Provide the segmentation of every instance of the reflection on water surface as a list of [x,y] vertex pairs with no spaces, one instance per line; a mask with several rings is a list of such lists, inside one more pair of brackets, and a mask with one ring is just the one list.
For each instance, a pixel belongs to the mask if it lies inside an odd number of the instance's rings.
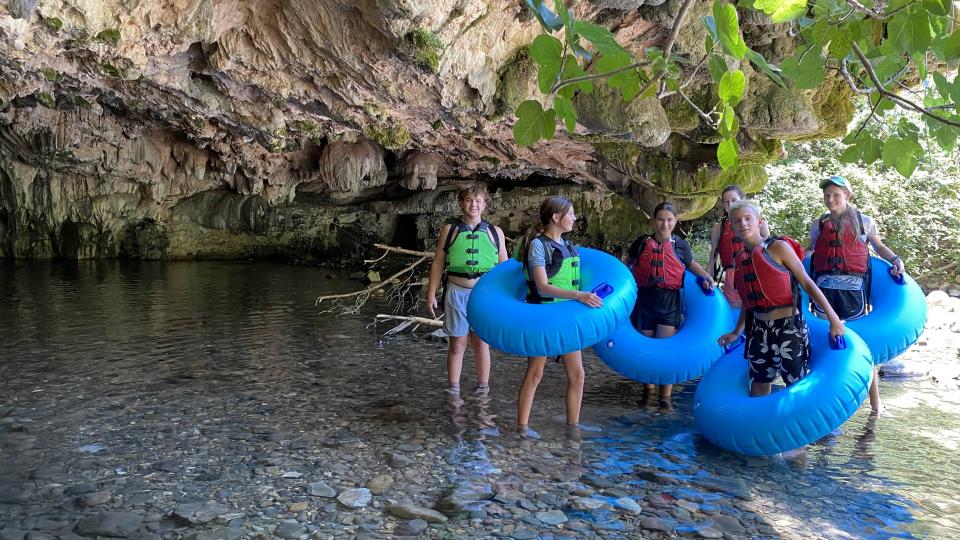
[[[315,269],[260,263],[209,262],[133,263],[110,261],[73,264],[0,263],[0,452],[0,529],[61,534],[91,526],[83,520],[105,512],[121,512],[140,533],[178,539],[199,530],[234,537],[422,534],[429,537],[619,537],[683,535],[711,537],[960,537],[960,456],[960,398],[952,381],[885,379],[880,388],[892,416],[870,417],[865,406],[837,433],[789,459],[748,459],[716,449],[695,434],[690,411],[693,386],[679,387],[671,413],[641,406],[641,386],[618,377],[588,353],[584,421],[604,429],[572,438],[563,428],[562,367],[549,364],[530,423],[543,437],[534,443],[513,436],[515,393],[524,369],[522,358],[496,356],[490,395],[445,396],[445,344],[409,334],[384,338],[368,324],[381,306],[371,304],[359,316],[318,316],[317,295],[352,290],[355,284]],[[457,518],[426,529],[395,507],[438,509]],[[930,363],[948,365],[957,362],[943,347],[914,348],[913,357],[938,350]],[[468,358],[463,388],[474,387]],[[371,489],[369,503],[357,488]]]

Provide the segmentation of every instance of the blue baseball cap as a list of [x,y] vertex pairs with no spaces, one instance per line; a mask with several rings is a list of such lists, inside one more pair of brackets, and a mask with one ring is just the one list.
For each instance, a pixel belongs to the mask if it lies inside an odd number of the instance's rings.
[[821,189],[823,189],[832,184],[840,187],[848,191],[852,191],[852,187],[848,181],[842,176],[837,175],[833,175],[828,178],[821,181],[819,185]]

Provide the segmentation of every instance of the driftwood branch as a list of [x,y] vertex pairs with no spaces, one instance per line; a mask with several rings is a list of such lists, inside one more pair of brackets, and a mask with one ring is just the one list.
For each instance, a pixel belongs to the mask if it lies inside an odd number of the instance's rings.
[[381,289],[394,282],[398,281],[399,277],[410,272],[420,264],[429,259],[431,257],[423,256],[413,263],[405,267],[395,274],[380,282],[358,291],[333,295],[327,295],[318,297],[315,303],[316,306],[326,300],[330,300],[356,297],[361,295],[368,296],[375,291]]
[[377,314],[376,318],[378,321],[383,320],[397,320],[437,327],[441,327],[443,323],[440,319],[433,319],[415,316],[409,316],[385,314]]
[[374,244],[374,247],[384,250],[384,254],[380,257],[376,259],[364,260],[365,263],[369,263],[378,262],[386,257],[390,253],[397,253],[407,255],[422,257],[433,258],[435,253],[431,252],[419,251],[405,249],[378,243],[379,244]]

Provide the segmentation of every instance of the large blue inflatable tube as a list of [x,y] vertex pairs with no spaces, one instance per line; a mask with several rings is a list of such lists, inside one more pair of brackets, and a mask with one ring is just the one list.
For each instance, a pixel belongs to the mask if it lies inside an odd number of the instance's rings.
[[591,308],[577,301],[565,301],[540,304],[526,304],[527,288],[521,263],[513,259],[504,262],[482,276],[471,293],[467,308],[468,320],[471,328],[480,338],[497,349],[514,354],[528,356],[554,356],[582,349],[603,340],[628,319],[636,299],[636,284],[628,269],[613,256],[593,249],[578,247],[581,263],[581,290],[591,290],[605,282],[614,288],[604,299],[602,308]]
[[[885,363],[906,351],[911,345],[915,343],[923,331],[927,316],[927,307],[924,293],[917,283],[908,275],[904,275],[903,283],[898,283],[889,273],[892,264],[876,257],[871,257],[872,279],[870,300],[874,310],[864,317],[846,322],[846,327],[855,331],[868,345],[875,364]],[[809,307],[809,299],[804,291],[804,308]],[[809,269],[809,256],[805,262]]]
[[829,347],[829,323],[808,316],[812,349],[811,372],[792,386],[763,397],[749,397],[748,366],[741,347],[728,353],[710,368],[697,387],[694,399],[694,418],[699,431],[714,444],[729,450],[752,456],[769,455],[794,449],[815,441],[830,433],[845,422],[859,407],[866,397],[872,370],[871,356],[865,342],[853,332],[845,332],[846,349],[836,350]]
[[675,384],[698,377],[723,355],[723,348],[718,345],[716,339],[733,328],[731,308],[718,289],[707,293],[698,285],[695,275],[687,271],[684,278],[683,308],[685,315],[684,323],[674,336],[664,339],[656,339],[643,336],[628,320],[605,340],[594,345],[595,352],[609,367],[624,376],[637,381],[652,384]]

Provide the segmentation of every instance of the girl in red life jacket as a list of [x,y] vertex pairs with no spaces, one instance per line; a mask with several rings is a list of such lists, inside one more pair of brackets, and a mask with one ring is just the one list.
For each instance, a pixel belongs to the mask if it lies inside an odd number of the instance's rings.
[[[893,265],[891,271],[896,277],[904,272],[904,263],[880,239],[877,226],[873,219],[861,213],[848,202],[853,198],[852,188],[848,180],[841,176],[832,176],[820,183],[828,213],[810,223],[811,275],[841,319],[851,320],[865,316],[869,312],[870,268],[868,245],[872,244],[877,254]],[[875,367],[869,394],[871,407],[874,412],[880,412],[881,405],[877,383],[877,371]],[[822,316],[822,311],[814,309],[816,316]]]
[[743,354],[749,362],[750,397],[763,396],[770,394],[772,382],[779,373],[788,387],[807,375],[810,352],[808,329],[799,309],[799,285],[823,308],[830,322],[830,339],[844,335],[844,326],[821,292],[806,273],[798,254],[802,252],[798,242],[787,237],[764,240],[760,233],[761,216],[759,207],[751,201],[740,201],[730,206],[729,218],[735,231],[744,242],[744,248],[736,257],[737,287],[743,306],[734,329],[717,340],[723,347],[734,341],[750,322]]
[[[558,299],[573,299],[591,307],[602,307],[603,300],[593,292],[579,290],[579,258],[573,245],[561,237],[572,230],[576,219],[571,200],[553,195],[544,200],[540,207],[538,221],[531,226],[521,240],[518,257],[523,264],[528,276],[528,302],[538,303],[554,301]],[[585,375],[580,350],[561,355],[567,377],[565,397],[567,427],[574,432],[580,430],[579,420]],[[539,438],[538,434],[527,427],[536,390],[542,378],[547,357],[528,357],[528,367],[518,393],[518,432],[526,438]]]
[[[627,262],[638,284],[638,296],[633,315],[634,324],[643,335],[654,338],[667,338],[674,335],[682,320],[682,308],[680,290],[683,285],[684,270],[688,268],[703,279],[703,287],[709,290],[714,288],[714,280],[693,258],[692,250],[686,241],[672,234],[677,221],[675,208],[670,203],[662,202],[655,208],[652,221],[655,234],[641,236],[630,246]],[[672,385],[661,385],[659,392],[660,406],[669,409]],[[648,400],[655,389],[656,385],[648,384],[646,390]]]
[[[742,242],[733,231],[727,213],[732,204],[745,198],[745,194],[738,185],[729,185],[721,192],[720,199],[724,215],[721,221],[713,226],[711,230],[711,250],[707,269],[712,269],[714,279],[719,279],[723,273],[722,291],[729,304],[736,309],[741,308],[741,302],[735,287],[735,278],[734,257],[742,248]],[[764,220],[761,225],[761,235],[765,238],[770,235],[768,226]]]

